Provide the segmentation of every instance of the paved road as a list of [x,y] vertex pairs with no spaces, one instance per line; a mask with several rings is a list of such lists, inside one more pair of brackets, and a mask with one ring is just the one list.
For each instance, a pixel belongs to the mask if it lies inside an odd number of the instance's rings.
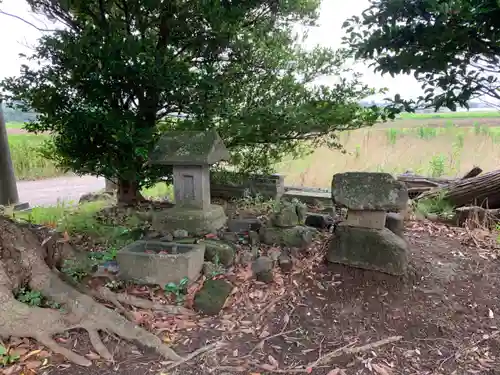
[[31,207],[42,205],[54,205],[61,201],[78,201],[81,195],[89,192],[96,191],[104,188],[105,182],[103,178],[98,178],[89,176],[83,177],[64,177],[34,181],[21,181],[17,183],[20,202],[28,202]]

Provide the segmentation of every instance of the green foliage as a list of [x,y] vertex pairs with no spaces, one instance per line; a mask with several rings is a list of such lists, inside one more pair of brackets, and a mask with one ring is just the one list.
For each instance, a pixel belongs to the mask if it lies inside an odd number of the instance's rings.
[[[343,78],[346,70],[342,65],[351,54],[318,47],[309,52],[301,48],[292,28],[298,23],[312,25],[317,17],[318,0],[293,0],[278,2],[269,0],[209,1],[120,0],[73,2],[69,6],[50,0],[27,0],[34,10],[63,22],[67,28],[41,38],[29,60],[40,63],[22,67],[21,76],[5,79],[2,84],[9,106],[40,114],[25,127],[31,132],[49,131],[54,134],[52,141],[45,146],[45,155],[62,168],[85,174],[102,175],[133,191],[156,182],[160,177],[170,175],[170,169],[147,164],[147,158],[162,130],[203,130],[215,127],[232,153],[231,164],[242,171],[268,172],[286,153],[296,156],[304,152],[303,141],[339,147],[335,132],[373,125],[379,119],[395,115],[390,110],[360,107],[359,100],[375,93],[355,76],[351,79]],[[336,75],[340,80],[333,86],[312,85],[322,75]]]
[[178,304],[182,303],[184,301],[186,293],[187,293],[187,288],[189,283],[189,279],[185,276],[179,283],[179,284],[172,282],[165,285],[164,289],[166,293],[170,293],[174,295]]
[[30,289],[26,287],[23,287],[16,291],[15,296],[16,299],[21,302],[31,306],[59,309],[61,308],[61,305],[55,302],[49,300],[38,291]]
[[18,354],[9,354],[9,349],[6,347],[0,344],[0,365],[5,366],[7,366],[16,362],[21,358]]
[[452,204],[444,198],[444,194],[442,194],[435,198],[431,198],[418,200],[416,206],[416,210],[425,216],[428,216],[429,214],[433,214],[443,218],[449,218],[453,217],[454,213],[454,208]]
[[439,155],[434,155],[430,161],[429,169],[431,173],[431,177],[441,177],[445,174],[446,168],[445,166],[446,162],[446,158],[444,155],[438,154]]
[[409,111],[416,105],[432,107],[437,110],[442,107],[446,107],[453,111],[457,109],[457,105],[468,108],[468,100],[485,95],[496,100],[500,99],[500,84],[498,80],[500,51],[500,7],[497,0],[430,0],[424,1],[402,0],[371,0],[369,8],[364,11],[361,17],[354,16],[343,24],[348,34],[344,41],[354,50],[358,58],[374,61],[375,71],[390,74],[414,74],[425,90],[425,96],[420,96],[417,103],[402,100],[398,94],[393,101],[405,105]]

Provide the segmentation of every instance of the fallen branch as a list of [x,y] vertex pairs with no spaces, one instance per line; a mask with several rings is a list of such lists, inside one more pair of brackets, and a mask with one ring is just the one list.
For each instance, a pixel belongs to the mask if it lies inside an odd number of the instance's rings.
[[169,365],[166,368],[162,369],[166,372],[178,367],[179,366],[187,362],[204,353],[213,351],[221,348],[225,346],[226,346],[226,344],[221,342],[217,342],[205,346],[191,353],[184,357],[180,360],[173,363]]
[[393,336],[371,343],[357,347],[352,347],[353,343],[348,344],[320,357],[315,361],[303,368],[292,368],[286,369],[272,368],[266,364],[253,364],[257,367],[264,370],[269,373],[281,373],[285,374],[306,373],[311,373],[313,369],[319,366],[328,364],[333,359],[345,355],[352,355],[372,350],[388,344],[402,340],[402,336]]
[[308,365],[307,368],[313,368],[322,365],[326,364],[334,358],[344,355],[352,355],[368,351],[391,343],[399,341],[402,339],[402,336],[393,336],[378,341],[361,346],[357,347],[350,347],[352,344],[339,348],[319,358],[314,362]]
[[248,357],[249,356],[256,350],[260,347],[263,347],[263,344],[268,340],[294,332],[298,330],[298,328],[296,329],[286,331],[282,331],[276,334],[264,338],[248,353]]

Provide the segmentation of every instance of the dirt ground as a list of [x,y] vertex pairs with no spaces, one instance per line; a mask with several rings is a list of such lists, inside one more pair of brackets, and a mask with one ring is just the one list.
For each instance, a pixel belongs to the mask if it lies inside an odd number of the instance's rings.
[[173,344],[179,353],[189,353],[210,344],[220,345],[174,369],[168,369],[169,363],[128,343],[120,342],[109,336],[106,343],[116,357],[113,363],[105,363],[90,351],[86,336],[75,331],[58,341],[95,360],[91,369],[70,365],[57,356],[52,356],[45,367],[37,368],[36,374],[68,375],[149,374],[177,375],[224,374],[294,374],[299,373],[319,375],[390,374],[457,374],[500,374],[500,275],[496,249],[490,249],[468,231],[428,222],[409,222],[405,233],[411,246],[411,269],[407,278],[401,279],[378,273],[323,263],[328,239],[320,241],[297,259],[294,270],[288,275],[276,270],[275,281],[271,286],[257,282],[250,277],[248,269],[236,270],[226,277],[236,286],[222,314],[216,318],[196,317],[164,318],[163,328],[157,331]]

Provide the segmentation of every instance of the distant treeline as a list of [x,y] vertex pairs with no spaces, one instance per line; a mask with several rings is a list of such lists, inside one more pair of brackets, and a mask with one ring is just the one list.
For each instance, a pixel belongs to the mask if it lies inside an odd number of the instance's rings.
[[[36,113],[30,112],[24,112],[3,106],[4,116],[6,122],[27,122],[36,118]],[[387,105],[387,102],[381,101],[377,101],[373,100],[369,101],[361,101],[360,105],[367,106],[373,106],[371,105],[383,106]],[[490,108],[479,102],[470,102],[469,104],[470,108],[482,108],[486,109]],[[421,110],[416,112],[424,113],[429,112],[434,112],[434,110],[430,109],[428,110]],[[437,111],[440,112],[448,112],[446,111]]]
[[30,112],[24,112],[6,107],[7,106],[3,106],[3,110],[4,116],[6,122],[27,122],[36,118],[36,113]]

